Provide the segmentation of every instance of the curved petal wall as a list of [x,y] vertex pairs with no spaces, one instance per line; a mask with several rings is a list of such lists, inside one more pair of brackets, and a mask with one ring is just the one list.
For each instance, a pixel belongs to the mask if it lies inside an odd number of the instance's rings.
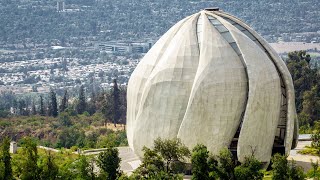
[[269,162],[273,148],[275,144],[285,147],[287,153],[296,145],[298,127],[294,103],[294,91],[291,77],[284,63],[264,39],[238,19],[221,11],[202,11],[182,20],[170,29],[152,48],[140,62],[129,80],[127,98],[128,102],[127,115],[127,133],[129,145],[138,155],[142,156],[141,150],[143,146],[151,147],[155,138],[180,138],[190,149],[199,143],[205,144],[213,154],[217,154],[222,148],[230,147],[232,142],[236,139],[237,154],[240,161],[254,152],[255,157],[263,162]]

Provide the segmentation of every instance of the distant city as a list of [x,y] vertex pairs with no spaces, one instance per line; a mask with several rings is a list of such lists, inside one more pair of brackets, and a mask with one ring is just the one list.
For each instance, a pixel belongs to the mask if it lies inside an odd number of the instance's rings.
[[[319,60],[320,24],[318,19],[320,15],[318,0],[294,1],[283,0],[271,1],[255,1],[251,0],[243,2],[235,1],[172,1],[167,0],[156,2],[148,0],[136,1],[129,0],[119,1],[81,0],[6,0],[0,2],[0,67],[0,91],[12,91],[17,94],[32,92],[47,93],[51,88],[58,89],[72,89],[82,84],[88,86],[93,83],[104,89],[109,89],[112,85],[113,79],[117,79],[120,85],[125,87],[131,74],[142,57],[152,46],[162,34],[183,17],[208,7],[216,6],[241,18],[250,25],[268,41],[278,47],[280,52],[285,58],[286,49],[293,50],[301,48],[310,51],[314,60]],[[302,42],[293,45],[289,42]]]

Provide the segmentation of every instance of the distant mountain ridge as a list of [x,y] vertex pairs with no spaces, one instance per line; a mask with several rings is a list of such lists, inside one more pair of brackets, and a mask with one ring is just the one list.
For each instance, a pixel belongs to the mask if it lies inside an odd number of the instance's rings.
[[149,0],[124,0],[120,1],[100,0],[65,0],[65,8],[77,11],[57,12],[56,7],[57,0],[30,0],[26,1],[18,0],[3,0],[0,4],[0,42],[32,41],[41,42],[49,40],[57,39],[63,42],[69,40],[97,36],[99,40],[124,40],[153,38],[155,39],[165,32],[180,19],[207,7],[216,6],[242,19],[250,25],[258,32],[264,36],[274,35],[279,36],[284,33],[290,33],[315,32],[319,31],[320,23],[319,19],[320,15],[320,0],[275,0],[271,1],[263,0],[259,1],[251,0],[237,0],[225,1],[217,0],[211,1],[163,0],[159,1]]

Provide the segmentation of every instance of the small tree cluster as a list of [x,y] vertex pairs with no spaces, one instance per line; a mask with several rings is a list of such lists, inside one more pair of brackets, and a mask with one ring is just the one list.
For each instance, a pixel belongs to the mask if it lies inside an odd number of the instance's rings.
[[305,179],[305,175],[302,168],[296,165],[295,161],[293,160],[290,161],[290,163],[287,159],[287,156],[283,156],[279,154],[275,154],[272,159],[272,163],[273,175],[272,179],[275,180],[303,180]]
[[185,169],[185,160],[190,156],[190,152],[186,146],[182,144],[179,139],[167,140],[163,140],[159,138],[154,141],[154,148],[152,149],[145,147],[143,148],[144,154],[143,162],[139,168],[135,171],[133,175],[134,179],[178,179],[182,178],[177,173],[182,173]]
[[0,159],[0,179],[10,180],[13,179],[13,176],[11,164],[11,157],[9,152],[10,146],[10,139],[7,137],[5,137],[2,142],[0,148],[1,146]]

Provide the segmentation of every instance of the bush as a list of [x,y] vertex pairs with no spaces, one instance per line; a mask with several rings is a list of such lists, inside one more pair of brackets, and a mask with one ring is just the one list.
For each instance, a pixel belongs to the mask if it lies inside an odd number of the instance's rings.
[[254,180],[262,180],[264,176],[264,175],[261,170],[262,170],[262,163],[256,159],[252,156],[253,157],[246,157],[244,162],[239,166],[238,165],[235,169],[235,176],[237,180],[245,180],[249,179]]
[[0,110],[0,118],[7,118],[9,116],[10,112],[5,110]]
[[99,136],[98,140],[97,141],[97,148],[117,147],[122,146],[127,146],[128,144],[127,140],[126,133],[125,131],[119,131],[115,132],[111,131],[111,133],[107,133],[107,135],[103,135]]
[[119,154],[118,149],[114,148],[109,148],[104,152],[102,152],[98,155],[98,159],[97,163],[100,169],[107,175],[107,179],[117,179],[120,175],[121,177],[120,165],[121,159],[119,158]]
[[209,179],[209,164],[208,166],[209,151],[208,151],[206,146],[199,144],[192,150],[191,160],[192,166],[192,179],[195,180],[205,180]]
[[283,156],[279,154],[275,154],[272,158],[272,164],[273,174],[272,179],[275,180],[291,179],[298,180],[304,180],[305,178],[305,176],[302,168],[296,165],[295,161],[293,160],[291,160],[290,164],[288,163],[287,156]]

